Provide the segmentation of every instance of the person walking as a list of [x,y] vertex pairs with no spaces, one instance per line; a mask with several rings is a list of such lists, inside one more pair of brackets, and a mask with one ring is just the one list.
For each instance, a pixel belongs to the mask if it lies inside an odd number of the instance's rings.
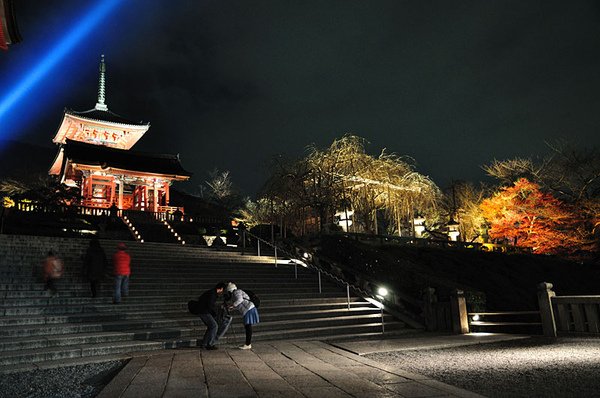
[[98,291],[108,263],[106,255],[98,239],[94,237],[90,241],[89,246],[84,256],[84,273],[90,284],[91,293],[93,298],[97,297]]
[[218,327],[218,324],[216,320],[216,308],[217,297],[223,293],[226,286],[224,282],[218,282],[213,288],[206,291],[198,298],[198,314],[203,323],[206,325],[207,329],[203,337],[201,347],[207,350],[215,350],[219,347],[215,345]]
[[121,242],[117,246],[117,252],[114,253],[112,259],[115,279],[115,283],[113,300],[113,304],[119,304],[121,301],[121,296],[128,296],[129,288],[129,284],[131,257],[126,251],[127,248],[125,244]]
[[47,255],[43,262],[43,276],[45,284],[44,290],[49,290],[53,297],[57,295],[56,281],[62,277],[64,272],[64,264],[62,260],[51,250],[47,254]]
[[252,348],[251,343],[252,337],[253,325],[259,323],[259,315],[257,309],[246,292],[238,288],[235,284],[230,282],[227,286],[227,291],[232,294],[232,301],[231,308],[238,310],[243,317],[243,321],[245,330],[245,344],[239,347],[238,349],[247,350]]

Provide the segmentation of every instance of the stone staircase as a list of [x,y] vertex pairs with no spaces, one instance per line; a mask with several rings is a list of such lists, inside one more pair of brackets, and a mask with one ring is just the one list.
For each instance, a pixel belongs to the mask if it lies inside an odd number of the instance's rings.
[[178,243],[182,243],[178,239],[165,223],[162,222],[153,217],[152,213],[140,211],[124,211],[124,215],[131,223],[139,233],[144,242]]
[[[233,281],[241,288],[247,287],[261,297],[260,314],[261,322],[255,329],[253,340],[337,338],[355,336],[376,336],[382,331],[380,310],[360,298],[352,297],[348,305],[345,289],[322,279],[322,293],[318,291],[318,274],[298,265],[296,280],[294,265],[280,264],[276,267],[272,257],[243,256],[238,252],[174,244],[127,242],[132,259],[132,274],[130,282],[130,295],[119,305],[112,305],[112,280],[109,276],[102,285],[100,297],[91,298],[88,283],[81,277],[82,257],[89,243],[82,239],[0,235],[0,372],[31,368],[47,362],[71,359],[92,360],[126,353],[196,345],[206,329],[199,319],[187,312],[187,301],[196,297],[219,281]],[[66,268],[65,276],[57,283],[59,292],[57,298],[44,291],[41,275],[41,261],[50,248],[63,258]],[[242,344],[244,335],[240,316],[235,313],[232,327],[221,343]],[[385,333],[401,333],[405,331],[403,323],[385,315]],[[101,244],[109,257],[115,252],[117,241],[102,240]]]

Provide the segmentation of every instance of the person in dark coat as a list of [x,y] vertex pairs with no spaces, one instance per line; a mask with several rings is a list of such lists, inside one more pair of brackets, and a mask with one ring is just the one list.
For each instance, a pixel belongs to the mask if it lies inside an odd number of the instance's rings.
[[218,324],[216,320],[216,304],[218,296],[222,294],[226,286],[224,282],[219,282],[213,288],[206,291],[199,297],[198,310],[199,317],[207,327],[207,329],[203,337],[202,343],[202,347],[208,350],[216,350],[215,342],[218,328]]
[[93,238],[90,242],[84,257],[84,273],[90,283],[92,297],[96,297],[108,263],[106,255],[97,238]]

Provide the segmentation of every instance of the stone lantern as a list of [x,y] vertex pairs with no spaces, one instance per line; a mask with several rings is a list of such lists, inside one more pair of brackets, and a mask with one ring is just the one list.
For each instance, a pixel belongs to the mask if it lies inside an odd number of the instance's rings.
[[414,231],[416,239],[417,238],[422,238],[423,234],[425,231],[425,217],[418,215],[416,215],[413,220]]
[[448,236],[451,241],[458,241],[459,235],[460,237],[459,227],[459,223],[455,221],[455,220],[451,218],[447,225],[448,231]]
[[344,232],[349,232],[349,227],[352,226],[353,222],[353,215],[354,211],[352,210],[345,209],[336,213],[335,212],[335,216],[336,224],[341,227]]

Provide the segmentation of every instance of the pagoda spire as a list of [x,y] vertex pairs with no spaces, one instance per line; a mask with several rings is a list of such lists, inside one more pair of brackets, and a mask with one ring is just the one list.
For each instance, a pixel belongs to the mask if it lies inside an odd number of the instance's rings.
[[105,111],[109,110],[105,102],[105,76],[106,68],[104,58],[104,54],[102,54],[100,63],[99,68],[99,80],[98,95],[98,99],[94,109]]

